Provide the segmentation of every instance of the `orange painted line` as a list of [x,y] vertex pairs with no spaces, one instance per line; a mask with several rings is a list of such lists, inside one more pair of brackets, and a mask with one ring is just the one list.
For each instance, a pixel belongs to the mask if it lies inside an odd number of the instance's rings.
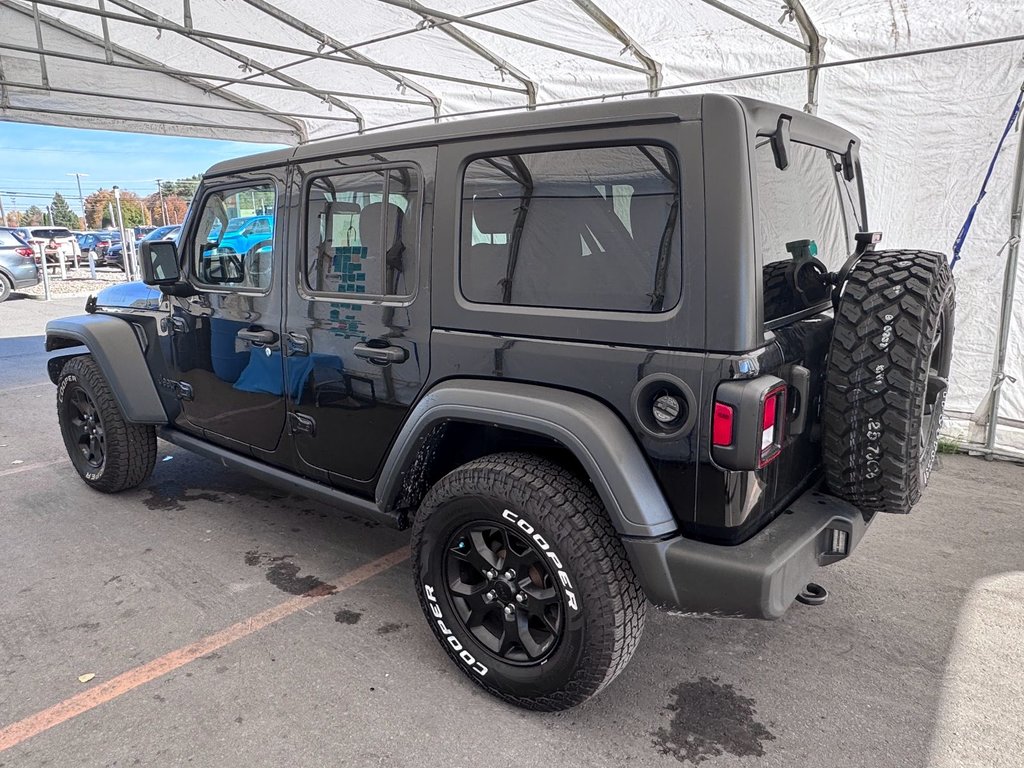
[[65,458],[61,459],[29,463],[28,464],[18,465],[8,469],[0,470],[0,477],[3,477],[16,474],[54,466],[60,464],[68,463],[69,459]]
[[206,655],[233,643],[330,596],[355,586],[406,560],[410,556],[406,546],[355,569],[333,581],[241,621],[191,644],[175,650],[71,697],[49,708],[0,729],[0,752],[11,748],[49,729],[114,699]]

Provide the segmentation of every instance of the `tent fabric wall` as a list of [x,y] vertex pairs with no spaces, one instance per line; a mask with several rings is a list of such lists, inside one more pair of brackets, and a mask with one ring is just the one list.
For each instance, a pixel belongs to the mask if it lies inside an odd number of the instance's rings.
[[[802,31],[778,0],[346,0],[334,3],[288,0],[105,0],[109,54],[97,0],[39,0],[39,35],[29,0],[0,0],[0,119],[291,144],[394,123],[485,110],[649,89],[655,74],[665,88],[721,78],[745,78],[681,90],[731,92],[803,108],[808,101],[808,76],[802,71],[748,79],[751,73],[806,66],[808,59]],[[818,76],[817,112],[861,136],[872,229],[883,231],[885,247],[919,247],[947,252],[975,195],[1024,76],[1024,41],[823,69]],[[1024,34],[1024,5],[1017,0],[867,0],[854,4],[832,0],[803,0],[803,8],[823,39],[824,63]],[[979,427],[968,419],[987,400],[999,316],[1015,149],[1021,133],[1009,137],[957,268],[958,304],[956,348],[947,408],[964,419],[946,426],[957,437],[978,439]],[[1018,286],[1019,301],[1012,318],[1006,380],[1000,414],[1012,423],[1000,428],[998,445],[1024,451],[1024,371],[1024,286]],[[88,60],[46,56],[46,82],[36,50],[40,37],[44,50]]]

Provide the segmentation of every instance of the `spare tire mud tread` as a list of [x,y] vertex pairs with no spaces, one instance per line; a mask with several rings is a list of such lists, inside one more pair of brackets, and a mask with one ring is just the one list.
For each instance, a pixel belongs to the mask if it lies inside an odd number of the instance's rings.
[[924,251],[880,251],[866,253],[850,271],[836,314],[826,376],[823,421],[823,455],[827,484],[831,491],[867,512],[907,513],[919,499],[935,459],[938,426],[945,393],[938,395],[935,428],[922,437],[921,428],[932,348],[942,316],[943,335],[952,343],[954,287],[946,255]]

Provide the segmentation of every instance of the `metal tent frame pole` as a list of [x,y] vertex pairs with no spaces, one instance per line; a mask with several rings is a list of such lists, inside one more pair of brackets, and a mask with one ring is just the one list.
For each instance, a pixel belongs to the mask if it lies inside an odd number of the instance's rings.
[[1021,129],[1024,123],[1018,121],[1018,142],[1011,200],[1010,235],[1006,265],[1004,275],[999,330],[992,372],[991,397],[986,435],[985,452],[987,458],[993,459],[998,426],[1001,389],[1007,377],[1005,370],[1011,320],[1016,285],[1021,239],[1022,218],[1024,214],[1024,133]]

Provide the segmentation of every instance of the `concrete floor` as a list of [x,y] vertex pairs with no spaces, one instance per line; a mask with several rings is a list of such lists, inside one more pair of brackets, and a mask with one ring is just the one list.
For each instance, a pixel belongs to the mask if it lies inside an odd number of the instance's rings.
[[[112,497],[93,492],[80,481],[65,456],[55,418],[54,391],[45,374],[42,332],[46,318],[81,312],[81,298],[51,304],[14,298],[0,308],[0,766],[377,766],[675,766],[956,766],[1021,766],[1024,739],[1024,470],[1013,465],[947,455],[913,516],[880,518],[852,559],[820,572],[833,596],[822,608],[795,607],[779,622],[684,619],[651,611],[642,644],[628,669],[596,700],[569,712],[545,716],[512,709],[479,692],[452,666],[429,632],[416,602],[406,561],[352,586],[336,579],[406,545],[406,535],[352,520],[308,499],[289,497],[163,443],[154,476],[141,489]],[[340,591],[299,605],[293,595],[318,579],[338,585]],[[187,646],[236,625],[223,646]],[[264,628],[265,612],[283,604],[282,615]]]

